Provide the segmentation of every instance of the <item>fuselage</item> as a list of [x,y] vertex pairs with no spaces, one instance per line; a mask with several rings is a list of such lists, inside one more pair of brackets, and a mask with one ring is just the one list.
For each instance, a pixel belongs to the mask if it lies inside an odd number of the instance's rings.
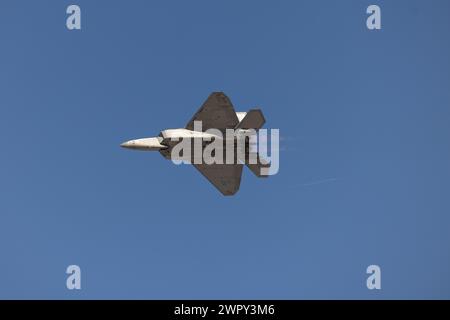
[[[233,130],[224,132],[219,130],[208,130],[204,132],[195,131],[182,128],[177,129],[168,129],[161,131],[158,137],[153,137],[131,140],[121,144],[122,147],[132,149],[144,151],[159,151],[166,159],[173,160],[189,160],[193,162],[199,162],[199,157],[203,157],[203,152],[208,145],[214,144],[215,150],[212,151],[213,157],[218,150],[223,156],[224,162],[227,155],[231,153],[234,159],[238,154],[237,150],[242,150],[242,154],[248,155],[250,148],[250,137],[256,137],[256,133],[254,130],[242,129]],[[181,152],[174,148],[184,148]],[[188,149],[190,154],[185,154]]]

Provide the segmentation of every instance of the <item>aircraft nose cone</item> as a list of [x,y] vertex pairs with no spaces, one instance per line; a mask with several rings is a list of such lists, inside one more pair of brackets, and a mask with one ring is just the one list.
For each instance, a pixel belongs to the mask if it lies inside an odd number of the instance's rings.
[[127,141],[119,145],[122,147],[125,148],[130,148],[131,146],[131,142],[129,141]]

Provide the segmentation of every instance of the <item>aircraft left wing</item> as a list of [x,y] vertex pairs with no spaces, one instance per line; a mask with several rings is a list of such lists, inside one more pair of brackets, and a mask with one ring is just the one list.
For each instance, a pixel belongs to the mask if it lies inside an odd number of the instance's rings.
[[232,104],[229,98],[222,92],[213,92],[207,99],[186,126],[186,129],[190,130],[194,130],[194,121],[202,121],[202,130],[205,131],[211,128],[222,130],[229,128],[235,128],[239,121]]
[[224,195],[232,195],[236,193],[239,189],[241,178],[243,166],[242,164],[192,164],[204,176]]

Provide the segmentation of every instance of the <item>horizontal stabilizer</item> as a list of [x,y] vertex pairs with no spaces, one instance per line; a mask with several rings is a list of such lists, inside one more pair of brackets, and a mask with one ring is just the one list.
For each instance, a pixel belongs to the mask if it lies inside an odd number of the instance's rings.
[[246,114],[244,118],[239,123],[236,128],[237,129],[259,129],[264,125],[265,121],[265,119],[261,110],[259,109],[250,109]]
[[268,174],[263,174],[263,168],[266,168],[265,172],[268,173],[268,171],[270,167],[270,162],[264,159],[260,159],[260,158],[259,154],[256,154],[257,162],[258,163],[252,164],[248,163],[248,161],[246,161],[246,166],[258,177],[268,177]]

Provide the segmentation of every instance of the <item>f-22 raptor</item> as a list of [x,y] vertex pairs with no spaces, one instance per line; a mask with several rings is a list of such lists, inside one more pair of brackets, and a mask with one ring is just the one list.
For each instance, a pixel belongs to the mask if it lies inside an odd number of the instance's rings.
[[[144,138],[127,141],[120,145],[124,148],[147,151],[159,151],[167,160],[187,160],[201,173],[225,196],[233,195],[239,190],[244,163],[257,177],[266,177],[270,165],[265,159],[261,159],[257,151],[252,151],[251,141],[250,137],[265,124],[265,119],[260,109],[252,109],[247,112],[236,112],[229,98],[222,92],[213,92],[207,99],[184,128],[163,130],[157,137]],[[196,141],[200,144],[200,157],[211,142],[216,140],[216,146],[219,145],[224,149],[220,150],[222,154],[221,162],[209,163],[200,160],[195,153]],[[189,155],[178,152],[173,152],[181,141],[188,141],[194,145],[194,151]],[[227,147],[230,140],[226,133],[227,129],[233,129],[232,148]],[[248,161],[253,157],[257,161]],[[197,128],[200,123],[202,128]],[[213,153],[218,153],[216,149]]]

